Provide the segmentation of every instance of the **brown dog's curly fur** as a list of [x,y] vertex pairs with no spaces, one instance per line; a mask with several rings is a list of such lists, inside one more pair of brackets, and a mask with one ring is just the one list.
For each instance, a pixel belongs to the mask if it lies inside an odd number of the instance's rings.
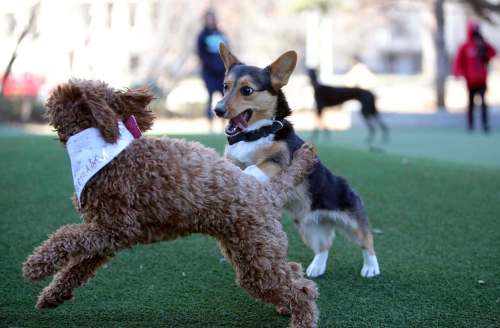
[[[298,150],[291,166],[276,177],[268,184],[262,184],[210,150],[197,143],[167,138],[141,138],[135,140],[113,160],[91,179],[82,193],[80,210],[84,223],[64,225],[30,255],[22,268],[24,276],[31,280],[39,280],[55,274],[52,283],[41,292],[36,307],[41,308],[54,307],[73,297],[73,291],[93,276],[96,270],[118,251],[136,244],[168,240],[194,233],[206,234],[216,238],[222,251],[235,268],[238,284],[252,296],[275,306],[279,314],[291,314],[293,327],[316,327],[319,313],[316,306],[317,290],[313,282],[304,278],[302,268],[299,264],[287,261],[288,242],[280,222],[281,212],[288,191],[307,175],[315,161],[315,152],[309,145]],[[65,144],[70,136],[90,127],[98,128],[106,142],[115,142],[119,136],[117,122],[134,115],[141,130],[146,131],[152,126],[154,117],[147,107],[153,96],[146,90],[119,91],[110,88],[103,82],[72,80],[56,89],[47,102],[49,122],[56,130],[61,141]]]

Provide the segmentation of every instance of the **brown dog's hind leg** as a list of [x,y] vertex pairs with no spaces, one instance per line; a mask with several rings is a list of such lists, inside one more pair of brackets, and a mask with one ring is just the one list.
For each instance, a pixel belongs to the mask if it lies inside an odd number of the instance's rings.
[[[299,280],[303,278],[304,276],[303,268],[302,268],[301,264],[294,262],[288,262],[288,267],[290,268],[292,276],[291,275],[292,280]],[[285,304],[286,305],[276,306],[277,313],[284,316],[290,316],[291,314],[291,309],[289,305]]]
[[62,268],[54,277],[52,282],[41,292],[36,305],[37,308],[53,308],[72,298],[74,290],[82,285],[95,274],[96,270],[107,261],[108,256],[101,255],[97,255],[92,257],[84,259],[80,261],[74,260],[70,261],[67,266]]
[[73,224],[63,226],[54,233],[41,246],[37,247],[32,255],[31,254],[23,265],[23,274],[25,278],[36,281],[42,279],[51,275],[64,266],[73,258],[88,256],[111,254],[125,245],[127,238],[119,234],[108,231],[99,226],[90,224]]
[[291,289],[291,321],[291,327],[302,328],[317,327],[319,316],[319,311],[316,304],[316,300],[318,296],[317,288],[314,282],[304,278],[300,278],[292,281],[293,285]]
[[[318,318],[318,310],[316,305],[317,291],[315,283],[303,277],[302,267],[294,262],[286,263],[287,242],[285,233],[280,229],[272,232],[259,230],[253,231],[247,231],[249,238],[240,239],[238,243],[232,245],[226,254],[231,254],[232,259],[237,275],[238,284],[254,297],[274,306],[279,313],[285,315],[291,314],[292,327],[301,328],[316,327]],[[269,223],[277,219],[269,219]],[[259,244],[259,240],[267,242]]]
[[248,291],[253,296],[263,301],[274,305],[279,314],[284,315],[291,315],[291,327],[296,328],[309,328],[316,327],[318,319],[319,313],[316,303],[316,299],[318,295],[316,286],[314,282],[304,278],[292,270],[284,261],[282,266],[273,263],[272,269],[265,271],[252,271],[256,274],[239,281],[240,285]]

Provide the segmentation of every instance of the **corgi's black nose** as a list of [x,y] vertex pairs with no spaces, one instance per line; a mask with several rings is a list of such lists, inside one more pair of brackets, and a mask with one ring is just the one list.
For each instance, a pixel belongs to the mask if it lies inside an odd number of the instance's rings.
[[223,117],[224,116],[226,112],[225,107],[223,102],[219,101],[216,105],[214,109],[215,114],[219,117]]

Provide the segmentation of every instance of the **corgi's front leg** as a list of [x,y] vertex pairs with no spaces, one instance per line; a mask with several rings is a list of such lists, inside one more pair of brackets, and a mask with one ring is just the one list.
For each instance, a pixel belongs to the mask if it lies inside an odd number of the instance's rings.
[[256,165],[251,165],[242,171],[244,172],[244,173],[255,177],[259,182],[264,183],[268,182],[270,178],[267,174]]
[[252,176],[256,177],[259,181],[264,183],[267,182],[282,169],[280,165],[275,162],[271,160],[265,160],[257,164],[248,166],[243,172]]

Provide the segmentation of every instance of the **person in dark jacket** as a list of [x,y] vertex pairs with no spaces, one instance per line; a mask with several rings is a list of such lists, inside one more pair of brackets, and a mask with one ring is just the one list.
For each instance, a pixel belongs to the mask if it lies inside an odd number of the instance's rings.
[[473,22],[469,22],[467,26],[467,40],[462,44],[457,53],[453,65],[453,72],[456,77],[463,75],[466,81],[469,95],[468,98],[468,114],[467,119],[469,132],[474,130],[474,100],[477,94],[481,99],[481,113],[483,129],[486,133],[489,132],[489,122],[487,110],[487,105],[485,99],[485,94],[487,87],[487,67],[490,60],[495,56],[496,52],[494,48],[487,42],[484,39],[477,24]]
[[218,29],[216,17],[214,12],[210,10],[205,13],[205,24],[197,39],[197,50],[202,66],[202,77],[206,86],[208,94],[208,100],[206,108],[206,114],[209,121],[210,131],[212,131],[212,123],[214,115],[211,106],[213,93],[218,92],[223,93],[223,85],[225,70],[224,65],[219,55],[219,44],[222,42],[227,45],[227,40],[223,33]]

